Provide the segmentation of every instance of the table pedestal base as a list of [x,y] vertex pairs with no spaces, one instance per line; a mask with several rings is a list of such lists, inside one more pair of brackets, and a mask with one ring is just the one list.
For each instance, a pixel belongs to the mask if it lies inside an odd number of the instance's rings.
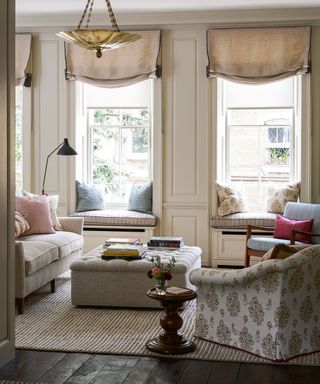
[[192,352],[196,349],[196,345],[191,341],[184,339],[180,334],[178,339],[174,341],[169,342],[166,339],[165,335],[160,335],[160,336],[149,340],[146,344],[147,349],[153,352],[167,354],[182,354]]

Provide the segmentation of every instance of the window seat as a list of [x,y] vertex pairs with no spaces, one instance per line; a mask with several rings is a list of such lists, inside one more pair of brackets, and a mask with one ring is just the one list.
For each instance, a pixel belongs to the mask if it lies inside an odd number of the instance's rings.
[[[211,218],[211,244],[212,254],[211,265],[215,267],[228,265],[233,266],[244,266],[244,257],[246,242],[246,232],[248,224],[267,227],[270,227],[270,233],[263,234],[270,237],[271,233],[271,227],[274,227],[275,223],[276,214],[265,212],[247,212],[243,213],[238,213],[225,216],[215,216]],[[252,262],[255,262],[254,257]]]
[[262,226],[270,227],[274,227],[276,214],[272,213],[264,212],[246,212],[244,213],[238,213],[225,216],[215,216],[211,218],[211,228],[220,229],[246,229],[248,224]]
[[147,243],[154,233],[157,222],[157,217],[151,214],[147,214],[134,211],[122,210],[114,210],[109,209],[105,210],[77,212],[69,215],[75,217],[84,217],[84,253],[88,252],[100,245],[104,243],[107,238],[138,238],[142,243]]
[[155,227],[157,222],[157,217],[151,214],[142,213],[134,211],[122,210],[99,210],[93,211],[75,212],[69,216],[76,217],[84,217],[84,227],[91,226],[98,226],[96,227],[105,226],[117,226],[140,227]]

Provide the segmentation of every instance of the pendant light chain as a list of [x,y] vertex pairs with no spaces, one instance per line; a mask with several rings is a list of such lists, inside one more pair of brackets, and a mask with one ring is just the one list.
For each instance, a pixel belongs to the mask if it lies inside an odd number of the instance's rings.
[[86,6],[84,10],[81,18],[79,23],[77,27],[77,29],[80,29],[86,15],[89,5],[91,1],[92,0],[88,0]]
[[112,24],[113,31],[120,32],[119,28],[116,21],[112,8],[110,3],[109,0],[105,0],[108,10],[109,17]]
[[94,0],[91,0],[90,7],[88,13],[86,28],[88,28],[90,21],[91,16],[94,3]]

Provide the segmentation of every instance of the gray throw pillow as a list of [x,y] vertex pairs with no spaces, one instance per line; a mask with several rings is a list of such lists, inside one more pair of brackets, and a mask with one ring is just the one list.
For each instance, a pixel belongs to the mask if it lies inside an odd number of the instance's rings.
[[128,206],[128,210],[151,214],[152,214],[152,182],[151,182],[141,185],[133,185],[130,193]]
[[94,210],[101,210],[105,209],[104,202],[103,198],[100,192],[92,185],[87,184],[76,181],[76,190],[77,194],[76,211],[78,212]]

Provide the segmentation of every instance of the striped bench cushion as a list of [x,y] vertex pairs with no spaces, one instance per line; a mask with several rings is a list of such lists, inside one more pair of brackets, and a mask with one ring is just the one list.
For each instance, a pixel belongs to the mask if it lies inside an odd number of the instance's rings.
[[121,210],[96,210],[98,211],[93,211],[75,212],[69,216],[78,217],[84,217],[84,226],[88,225],[93,226],[119,226],[152,227],[156,226],[157,219],[154,215],[137,212],[133,211]]
[[225,228],[232,229],[242,229],[246,228],[248,224],[262,226],[270,227],[274,227],[275,223],[275,219],[276,215],[272,213],[262,212],[255,213],[251,213],[245,212],[247,213],[238,213],[225,216],[216,216],[211,218],[211,228],[227,229]]

